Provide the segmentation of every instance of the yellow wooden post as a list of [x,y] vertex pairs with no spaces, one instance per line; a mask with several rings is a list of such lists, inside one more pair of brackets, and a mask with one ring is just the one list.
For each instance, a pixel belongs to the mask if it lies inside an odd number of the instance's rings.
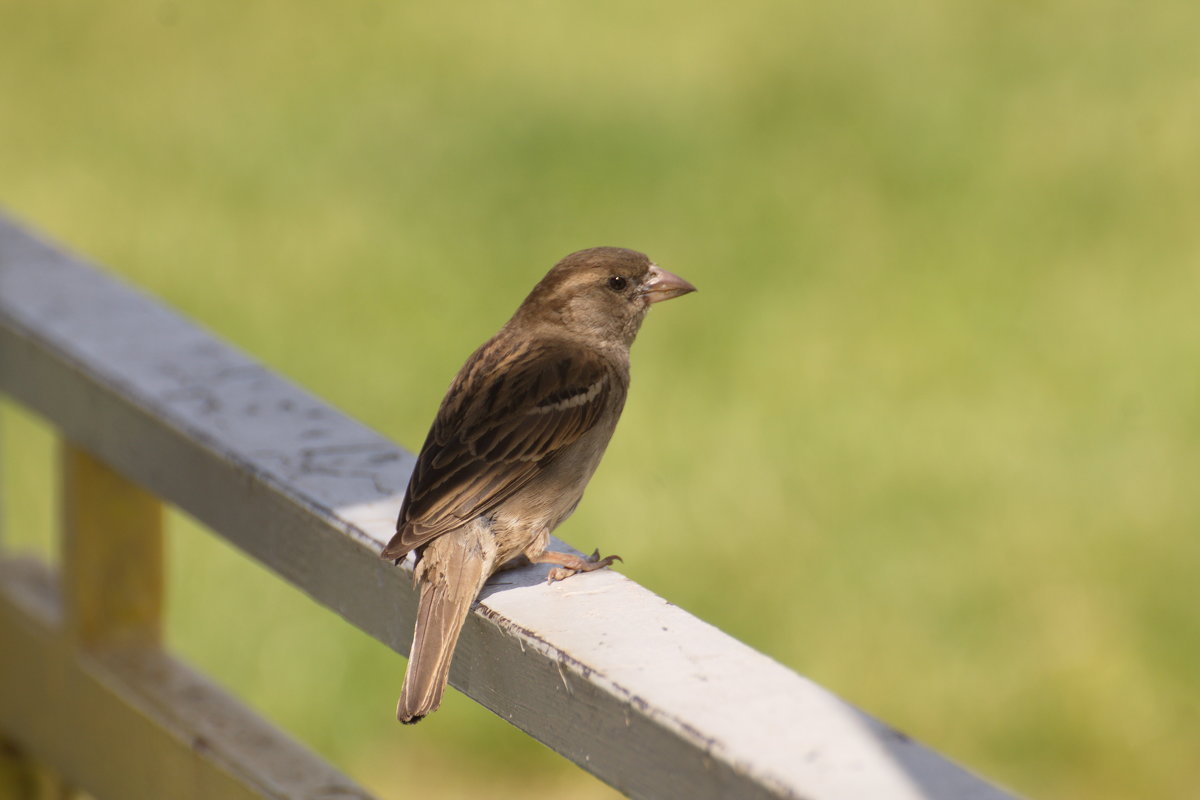
[[129,481],[86,452],[64,440],[61,448],[62,490],[62,576],[68,636],[79,646],[94,647],[108,643],[160,645],[164,596],[164,548],[162,528],[162,507],[157,498]]

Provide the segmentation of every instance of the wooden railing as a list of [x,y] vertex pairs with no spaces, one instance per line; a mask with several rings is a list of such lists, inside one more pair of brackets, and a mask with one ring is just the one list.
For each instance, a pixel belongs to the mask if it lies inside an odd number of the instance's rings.
[[[57,576],[43,564],[11,558],[0,562],[0,796],[42,797],[48,785],[110,798],[367,797],[363,791],[163,651],[160,636],[163,583],[160,501],[177,505],[351,623],[401,653],[408,651],[415,604],[409,573],[381,560],[413,456],[162,306],[0,217],[0,390],[50,421],[62,435],[63,561]],[[464,629],[450,675],[453,686],[629,796],[650,798],[977,799],[1010,796],[615,572],[603,571],[557,585],[544,582],[544,569],[528,568],[487,586]]]

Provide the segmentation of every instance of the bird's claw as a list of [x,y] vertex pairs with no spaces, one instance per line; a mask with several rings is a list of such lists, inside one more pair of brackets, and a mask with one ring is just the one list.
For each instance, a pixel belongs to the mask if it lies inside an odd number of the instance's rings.
[[614,554],[601,558],[599,550],[597,549],[586,559],[590,562],[598,565],[592,568],[597,569],[609,566],[615,561],[621,561],[623,564],[623,559],[618,555]]
[[598,548],[589,557],[576,557],[564,566],[556,567],[550,570],[547,576],[547,582],[551,583],[563,580],[581,572],[589,572],[608,567],[616,561],[624,561],[619,555],[611,555],[601,558]]

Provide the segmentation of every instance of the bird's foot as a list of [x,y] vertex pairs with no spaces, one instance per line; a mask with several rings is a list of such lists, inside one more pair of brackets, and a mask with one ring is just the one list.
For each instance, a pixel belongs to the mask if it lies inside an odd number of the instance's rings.
[[601,558],[598,549],[591,556],[583,557],[572,554],[549,551],[545,551],[534,563],[550,563],[559,565],[549,571],[547,578],[547,582],[555,582],[572,576],[578,573],[593,571],[607,567],[617,561],[624,561],[617,554]]

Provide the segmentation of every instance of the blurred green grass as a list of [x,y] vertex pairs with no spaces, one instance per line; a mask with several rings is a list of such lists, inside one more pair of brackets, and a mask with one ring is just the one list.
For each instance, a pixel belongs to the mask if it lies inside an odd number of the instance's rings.
[[[796,4],[755,0],[734,8],[688,4],[322,4],[314,2],[73,4],[0,2],[0,205],[150,292],[410,448],[419,443],[453,371],[561,254],[598,243],[638,247],[700,286],[700,294],[656,311],[634,350],[634,387],[620,431],[580,510],[560,533],[579,546],[621,552],[631,577],[955,758],[1031,797],[1185,797],[1200,778],[1200,619],[1195,576],[1200,565],[1200,325],[1195,311],[1200,283],[1200,76],[1194,51],[1200,6],[1179,0],[1136,6],[1117,2]],[[188,657],[387,797],[403,794],[608,797],[609,791],[459,696],[416,731],[398,729],[390,715],[404,664],[181,518],[172,519],[171,643]],[[46,553],[53,522],[49,433],[21,411],[4,411],[8,543]]]

